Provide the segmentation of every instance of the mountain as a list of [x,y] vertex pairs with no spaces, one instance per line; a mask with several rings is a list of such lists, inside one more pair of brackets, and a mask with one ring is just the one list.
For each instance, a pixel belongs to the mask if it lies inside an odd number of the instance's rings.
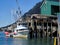
[[[43,2],[38,2],[35,6],[34,5],[32,9],[31,9],[22,16],[21,18],[25,21],[25,20],[27,16],[31,16],[33,14],[40,14],[40,9],[41,11],[40,7],[42,3]],[[6,28],[12,26],[10,25],[14,26],[12,25],[16,24],[16,22],[14,23],[3,27],[0,28]]]
[[35,6],[23,15],[22,18],[24,18],[28,15],[35,14],[40,14],[41,10],[40,7],[42,3],[43,2],[38,2]]

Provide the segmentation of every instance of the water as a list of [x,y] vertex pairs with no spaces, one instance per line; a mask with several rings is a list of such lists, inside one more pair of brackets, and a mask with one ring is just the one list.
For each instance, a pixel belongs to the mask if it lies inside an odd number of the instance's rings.
[[[53,40],[48,41],[50,40],[49,39],[47,40],[46,38],[40,39],[42,38],[36,39],[30,39],[18,38],[12,38],[4,37],[5,35],[1,33],[3,32],[0,32],[0,45],[53,45]],[[1,36],[1,34],[2,34],[2,35]]]

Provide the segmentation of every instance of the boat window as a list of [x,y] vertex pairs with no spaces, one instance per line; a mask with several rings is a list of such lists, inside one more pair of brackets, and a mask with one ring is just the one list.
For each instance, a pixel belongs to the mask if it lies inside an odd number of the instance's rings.
[[22,30],[28,30],[26,29],[19,29]]

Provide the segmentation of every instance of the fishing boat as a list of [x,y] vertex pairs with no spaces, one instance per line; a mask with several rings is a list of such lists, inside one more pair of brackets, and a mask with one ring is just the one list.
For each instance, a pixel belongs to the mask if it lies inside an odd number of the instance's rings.
[[[17,26],[16,24],[17,27],[13,30],[15,31],[13,32],[8,35],[7,36],[15,38],[27,38],[28,36],[29,31],[27,27],[21,24],[25,24],[24,22],[22,23],[23,19],[22,21],[21,15],[20,6],[18,5],[18,1],[16,1],[16,2],[18,6],[18,10],[16,10],[16,16],[14,15],[16,20],[14,20],[18,22],[16,22]],[[18,12],[18,13],[17,14],[17,12]],[[19,23],[20,23],[20,24],[19,25]]]
[[18,27],[14,29],[14,33],[13,37],[16,38],[27,38],[28,36],[29,31],[28,28],[22,25],[18,25],[20,26],[16,26]]

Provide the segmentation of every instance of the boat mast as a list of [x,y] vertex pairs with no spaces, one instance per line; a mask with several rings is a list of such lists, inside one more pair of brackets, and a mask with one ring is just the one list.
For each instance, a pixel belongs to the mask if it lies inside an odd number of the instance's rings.
[[17,26],[20,25],[20,20],[21,22],[20,18],[21,20],[21,12],[18,0],[16,0],[16,2],[18,9],[16,12],[18,17],[17,18]]
[[21,12],[20,7],[18,1],[19,0],[16,0],[16,2],[18,9],[16,12],[19,17],[21,18]]

